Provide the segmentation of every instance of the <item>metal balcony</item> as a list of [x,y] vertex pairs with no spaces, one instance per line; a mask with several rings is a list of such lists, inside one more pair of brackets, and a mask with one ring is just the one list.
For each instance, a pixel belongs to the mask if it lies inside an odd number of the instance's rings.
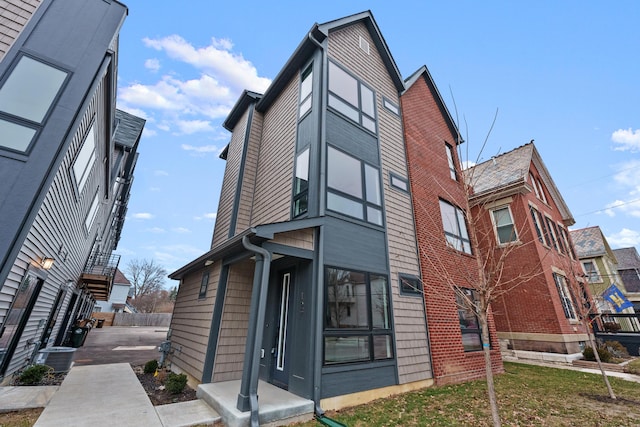
[[80,277],[80,287],[88,289],[97,301],[108,301],[110,294],[114,276],[120,260],[120,255],[105,253],[97,253],[92,255],[88,260],[84,270]]

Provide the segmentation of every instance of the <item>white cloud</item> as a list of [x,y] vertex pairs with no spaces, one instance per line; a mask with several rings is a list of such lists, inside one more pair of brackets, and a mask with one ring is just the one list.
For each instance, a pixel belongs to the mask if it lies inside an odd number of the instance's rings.
[[154,58],[150,58],[152,59],[147,59],[144,64],[145,68],[146,68],[153,72],[157,72],[161,68],[159,59]]
[[136,219],[152,219],[155,217],[154,215],[150,213],[143,212],[141,213],[136,213],[131,216]]
[[176,123],[180,134],[184,134],[189,135],[199,132],[209,132],[214,130],[209,121],[197,120],[177,120]]
[[172,231],[178,233],[182,234],[191,233],[191,230],[187,229],[189,228],[181,227],[176,227],[172,229]]
[[150,187],[149,190],[153,192],[160,192],[161,190],[161,188],[159,187]]
[[198,153],[204,153],[215,152],[219,150],[216,146],[212,145],[198,146],[194,146],[186,144],[181,144],[181,148],[186,151],[192,151]]
[[625,247],[636,246],[640,245],[640,233],[637,231],[624,228],[619,232],[606,237],[608,242],[614,247]]
[[619,151],[629,151],[633,152],[640,151],[640,128],[633,131],[630,127],[629,129],[618,129],[612,133],[611,140],[618,145],[614,147],[614,150]]
[[167,171],[163,170],[155,170],[154,173],[155,176],[169,176],[169,173]]
[[[260,92],[264,92],[271,82],[268,78],[259,76],[256,68],[239,53],[233,51],[233,44],[230,40],[213,38],[209,45],[197,48],[177,34],[166,37],[154,39],[146,38],[142,41],[149,47],[165,54],[170,59],[163,61],[163,69],[167,70],[157,81],[149,83],[133,82],[119,89],[119,101],[130,110],[154,110],[162,117],[156,129],[179,134],[192,134],[196,132],[213,132],[217,129],[210,121],[220,120],[226,117],[244,89]],[[192,68],[178,73],[167,67],[172,62],[185,63]],[[154,58],[146,61],[145,66],[150,69],[159,69],[160,59]]]
[[200,216],[197,216],[193,218],[196,220],[200,220],[204,219],[211,220],[215,220],[217,215],[217,213],[213,212],[209,213],[206,213]]
[[165,229],[158,227],[154,227],[150,228],[145,230],[145,231],[157,234],[165,233],[166,231]]
[[144,138],[156,136],[157,135],[157,131],[146,127],[143,130],[143,135],[142,135]]
[[196,48],[179,35],[171,35],[166,37],[158,39],[146,38],[142,40],[147,46],[166,53],[170,58],[187,63],[216,77],[230,85],[238,93],[245,89],[263,93],[270,84],[270,79],[258,76],[257,70],[250,61],[245,60],[241,54],[232,52],[233,45],[230,40],[212,38],[209,46]]
[[625,199],[618,199],[613,202],[606,205],[607,210],[605,212],[608,216],[613,217],[618,213],[623,213],[633,217],[640,218],[640,160],[632,160],[618,165],[618,171],[614,176],[617,187],[626,193]]

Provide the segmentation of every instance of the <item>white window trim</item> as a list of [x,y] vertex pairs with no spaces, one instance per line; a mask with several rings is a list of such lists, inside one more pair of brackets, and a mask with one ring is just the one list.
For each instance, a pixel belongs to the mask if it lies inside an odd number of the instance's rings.
[[[499,247],[502,247],[514,244],[520,243],[519,237],[513,214],[510,205],[497,206],[490,209],[490,216],[492,223],[495,237]],[[508,209],[515,236],[515,240],[503,243],[501,242],[498,234],[497,225],[495,221],[495,217],[494,213],[495,211],[504,209],[504,208]]]
[[[603,283],[603,279],[602,275],[599,270],[597,263],[595,259],[586,259],[584,260],[580,260],[580,262],[584,271],[587,276],[587,279],[588,283]],[[593,281],[589,279],[589,274],[586,267],[585,268],[585,263],[592,263],[594,267],[595,272],[597,275],[597,280]]]

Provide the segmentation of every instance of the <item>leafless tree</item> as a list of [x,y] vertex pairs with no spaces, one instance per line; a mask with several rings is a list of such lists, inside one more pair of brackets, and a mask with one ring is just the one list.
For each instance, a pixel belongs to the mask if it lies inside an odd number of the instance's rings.
[[133,259],[127,263],[126,272],[128,277],[134,289],[134,299],[138,299],[154,292],[162,290],[164,287],[167,271],[161,266],[156,264],[154,260],[140,259]]
[[170,300],[170,292],[166,290],[158,290],[139,297],[132,301],[132,303],[139,312],[144,313],[171,313],[173,310],[174,302]]

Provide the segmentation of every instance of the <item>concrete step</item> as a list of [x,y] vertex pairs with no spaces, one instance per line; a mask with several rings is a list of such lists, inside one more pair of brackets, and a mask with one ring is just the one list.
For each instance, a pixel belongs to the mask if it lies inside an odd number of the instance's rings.
[[[261,426],[279,426],[299,422],[312,420],[314,412],[314,404],[312,400],[305,399],[265,382],[260,381],[258,387],[259,420]],[[220,414],[223,424],[228,427],[248,427],[250,423],[250,412],[241,412],[236,408],[237,398],[240,388],[240,380],[233,381],[203,384],[198,385],[197,397],[205,401]]]
[[202,400],[198,399],[197,400],[157,406],[155,408],[157,414],[164,427],[186,427],[200,425],[213,425],[221,422],[221,418],[219,414],[206,403]]

